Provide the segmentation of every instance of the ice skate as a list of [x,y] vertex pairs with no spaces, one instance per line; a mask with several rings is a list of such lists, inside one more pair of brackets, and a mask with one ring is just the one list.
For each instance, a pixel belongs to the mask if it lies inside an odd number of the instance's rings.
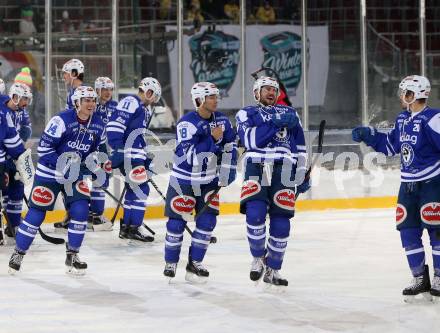
[[134,226],[129,226],[128,229],[127,239],[134,240],[142,242],[152,242],[154,241],[154,237],[147,235],[143,234],[140,229],[140,227]]
[[[430,301],[432,300],[431,291],[431,285],[429,275],[429,269],[427,265],[425,265],[425,269],[423,275],[418,276],[413,278],[411,285],[406,288],[402,291],[404,298],[404,302],[409,303],[413,303],[417,302],[421,300]],[[419,295],[423,297],[415,297]]]
[[12,275],[13,275],[20,270],[24,255],[25,255],[25,253],[17,250],[18,249],[15,249],[9,261],[9,268],[8,273]]
[[431,285],[430,293],[432,297],[433,302],[437,304],[440,304],[440,276],[436,275],[434,275]]
[[263,275],[265,267],[265,262],[264,257],[254,257],[254,258],[251,265],[250,278],[251,280],[256,282],[257,284]]
[[54,223],[54,228],[56,233],[67,233],[68,225],[70,218],[68,214],[67,214],[62,222],[58,222]]
[[274,286],[275,287],[286,287],[288,286],[288,282],[287,280],[282,278],[279,272],[279,270],[275,270],[271,268],[267,267],[263,279],[263,281],[267,284],[266,287],[270,287]]
[[164,276],[168,277],[171,282],[171,279],[175,277],[176,273],[177,265],[177,263],[169,263],[167,262],[165,266],[163,274],[164,274]]
[[87,267],[87,263],[85,262],[80,261],[80,259],[77,251],[70,250],[66,250],[66,258],[65,262],[66,268],[66,273],[72,275],[78,276],[85,275]]
[[209,273],[207,269],[203,266],[201,262],[195,261],[189,259],[188,263],[186,267],[186,271],[185,280],[192,283],[199,284],[203,284],[207,282],[209,275]]
[[110,220],[106,219],[104,216],[100,216],[96,214],[92,213],[90,213],[88,219],[88,224],[87,228],[96,232],[101,231],[112,231],[113,226]]
[[128,237],[128,226],[125,224],[124,224],[122,219],[120,219],[120,225],[119,238],[123,239],[127,239]]

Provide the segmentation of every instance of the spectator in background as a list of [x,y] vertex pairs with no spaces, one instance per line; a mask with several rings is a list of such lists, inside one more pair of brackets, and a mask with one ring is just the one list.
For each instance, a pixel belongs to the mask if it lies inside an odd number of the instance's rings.
[[187,20],[192,22],[195,30],[197,32],[199,31],[201,27],[204,22],[204,17],[201,15],[200,10],[200,9],[193,5],[191,5],[190,9],[188,12],[187,16]]
[[224,12],[227,18],[231,20],[235,23],[238,23],[240,18],[240,9],[235,0],[228,0],[228,1],[224,6]]
[[172,6],[172,1],[170,0],[161,0],[160,4],[159,15],[160,19],[169,19],[170,17]]
[[30,8],[26,8],[21,11],[21,18],[19,22],[19,34],[27,36],[33,36],[31,35],[37,32],[37,31],[33,21],[33,16],[34,14],[32,9]]
[[271,24],[275,23],[276,15],[275,17],[275,12],[274,8],[270,5],[269,1],[264,1],[264,5],[259,7],[257,10],[256,17],[257,21],[264,24]]
[[62,18],[60,23],[56,31],[61,32],[67,33],[71,33],[75,31],[75,28],[69,17],[69,14],[67,10],[64,10],[62,13]]

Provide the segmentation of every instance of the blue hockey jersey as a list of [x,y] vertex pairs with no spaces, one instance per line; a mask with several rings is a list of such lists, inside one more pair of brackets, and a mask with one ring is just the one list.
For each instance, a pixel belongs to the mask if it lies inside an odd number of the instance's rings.
[[107,127],[108,143],[113,150],[117,150],[124,153],[125,157],[135,162],[143,163],[147,158],[145,135],[152,116],[152,111],[150,107],[146,107],[141,101],[138,96],[127,96],[120,101],[113,112],[111,113]]
[[25,151],[22,139],[21,140],[12,120],[11,115],[12,110],[8,108],[5,104],[1,103],[0,106],[0,163],[5,163],[6,155],[12,157],[12,159],[16,159]]
[[99,116],[92,115],[89,123],[84,125],[78,122],[76,111],[71,109],[63,111],[52,118],[47,125],[41,137],[37,151],[39,158],[37,165],[36,176],[42,178],[47,181],[55,181],[61,179],[66,175],[64,170],[56,170],[58,158],[64,153],[76,153],[80,158],[83,164],[88,155],[97,151],[105,151],[105,145],[106,139],[105,126]]
[[105,124],[107,124],[110,118],[110,116],[116,108],[116,107],[118,103],[114,100],[110,100],[104,104],[97,104],[95,114],[99,115]]
[[[209,158],[214,155],[220,158],[226,144],[230,144],[228,149],[233,155],[237,156],[236,138],[236,134],[228,118],[223,114],[215,111],[209,120],[203,118],[195,111],[186,114],[181,118],[177,124],[176,140],[177,140],[171,176],[177,179],[179,183],[186,184],[206,184],[214,180],[217,176],[217,164],[210,162],[216,160]],[[223,137],[216,143],[211,134],[211,128],[221,126],[223,129]]]
[[374,142],[371,146],[377,151],[389,156],[401,153],[401,182],[409,182],[420,181],[435,177],[440,174],[440,110],[427,107],[420,112],[413,114],[406,110],[400,113],[396,119],[394,129],[387,134],[383,133],[375,133]]
[[303,157],[304,168],[307,162],[307,157],[304,134],[303,130],[300,123],[293,129],[279,128],[270,120],[276,114],[282,114],[288,112],[297,112],[293,107],[281,105],[263,107],[259,106],[248,106],[239,111],[236,116],[237,130],[241,145],[246,148],[245,158],[252,158],[253,161],[264,162],[282,162],[287,160],[293,164],[297,164],[299,155]]
[[[21,139],[25,142],[31,137],[32,131],[32,126],[29,114],[26,109],[20,109],[17,111],[10,110],[11,117],[19,135]],[[6,104],[11,98],[7,95],[0,95],[0,104]]]

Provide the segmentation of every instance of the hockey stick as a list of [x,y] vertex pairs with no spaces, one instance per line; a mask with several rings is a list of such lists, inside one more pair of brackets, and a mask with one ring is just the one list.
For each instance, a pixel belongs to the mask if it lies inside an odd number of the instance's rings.
[[[122,200],[122,195],[120,199],[116,198],[111,192],[106,189],[103,188],[103,191],[108,195],[117,203],[121,202]],[[154,235],[155,235],[155,232],[144,223],[143,224],[143,225],[148,231]]]
[[113,225],[119,210],[122,203],[123,198],[127,189],[127,184],[125,184],[119,200],[117,200],[117,206],[115,210],[114,214],[111,220],[112,225]]
[[306,180],[310,178],[310,175],[312,170],[316,164],[323,149],[323,144],[324,134],[325,130],[326,120],[322,120],[320,123],[319,127],[318,138],[318,145],[317,152],[318,154],[312,162],[312,163],[307,172],[306,173],[305,178]]
[[[41,227],[39,227],[38,231],[43,240],[56,245],[60,245],[65,243],[65,241],[63,238],[53,237],[46,234],[41,230]],[[27,207],[28,207],[29,210],[29,204],[28,200],[26,196],[23,197],[23,198]]]
[[[220,189],[220,187],[213,192],[208,198],[207,202],[205,204],[201,209],[196,215],[194,218],[194,220],[201,215],[199,214],[203,212],[205,212],[212,200],[218,192]],[[157,192],[166,203],[166,198],[152,178],[150,177],[149,181]],[[215,236],[211,236],[210,243],[216,244],[215,243],[217,242],[217,238]],[[193,234],[192,230],[186,225],[185,226],[185,230],[192,236]]]

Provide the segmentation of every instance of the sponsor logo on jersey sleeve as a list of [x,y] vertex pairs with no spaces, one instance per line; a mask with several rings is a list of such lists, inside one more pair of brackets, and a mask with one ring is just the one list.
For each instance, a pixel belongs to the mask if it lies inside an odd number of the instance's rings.
[[80,180],[82,181],[78,181],[75,186],[78,192],[86,196],[90,196],[90,188],[88,184],[85,180]]
[[283,209],[290,210],[294,210],[295,204],[295,194],[293,190],[289,189],[283,189],[276,192],[273,198],[274,203],[279,207]]
[[219,210],[219,194],[217,193],[211,198],[211,196],[214,191],[212,190],[205,194],[204,201],[205,203],[208,202],[208,199],[212,198],[211,199],[209,203],[208,206],[213,209],[218,210]]
[[55,198],[53,191],[46,187],[42,186],[36,186],[32,191],[31,198],[33,203],[40,206],[49,206],[54,202]]
[[430,225],[440,225],[440,203],[438,202],[431,202],[422,206],[421,211],[421,217],[423,222]]
[[146,166],[141,165],[132,169],[129,174],[129,180],[134,183],[136,184],[140,184],[145,183],[148,179],[147,171],[145,167]]
[[177,196],[171,199],[171,208],[175,213],[180,214],[190,214],[193,210],[195,206],[196,202],[195,198],[190,196],[182,195],[184,196]]
[[405,220],[407,216],[407,212],[406,207],[400,204],[398,204],[396,208],[396,223],[397,225],[401,223]]
[[243,200],[256,194],[260,192],[261,190],[261,186],[257,181],[253,180],[248,180],[244,182],[241,191],[241,195],[240,199]]

